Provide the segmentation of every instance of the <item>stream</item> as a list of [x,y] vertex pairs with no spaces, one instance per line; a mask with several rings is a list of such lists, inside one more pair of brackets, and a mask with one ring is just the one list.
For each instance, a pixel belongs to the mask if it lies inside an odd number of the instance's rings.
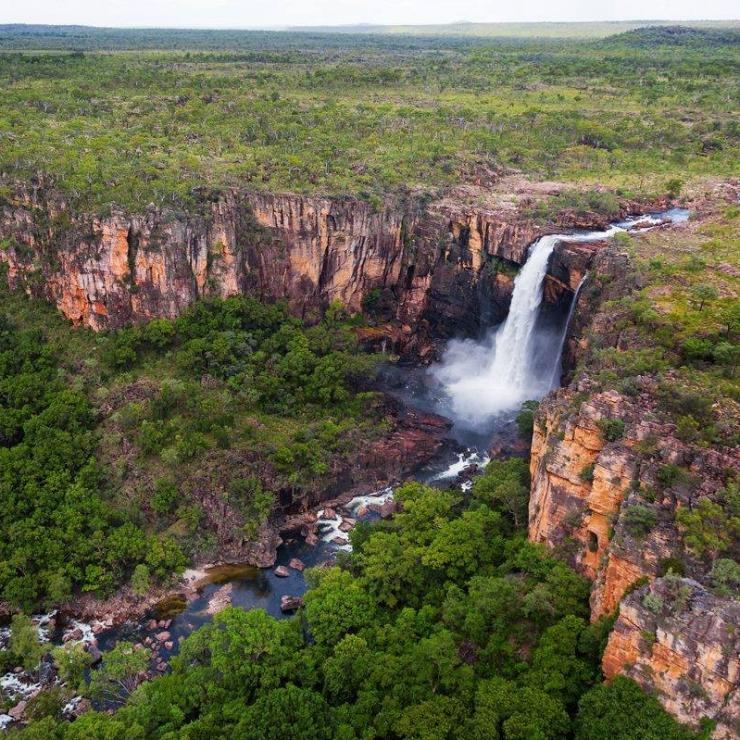
[[[504,323],[487,329],[479,339],[452,339],[439,362],[429,368],[388,366],[381,371],[382,388],[409,405],[452,419],[451,436],[456,444],[445,448],[441,456],[409,477],[440,488],[456,485],[466,491],[472,484],[464,473],[474,465],[483,466],[490,460],[488,451],[496,439],[516,439],[515,417],[524,400],[538,400],[560,384],[560,357],[581,283],[565,315],[545,321],[540,310],[543,282],[552,251],[559,240],[587,242],[608,238],[621,231],[686,221],[689,213],[681,208],[634,218],[614,224],[606,231],[544,236],[530,246],[527,259],[515,279],[510,311]],[[56,644],[73,639],[100,651],[110,650],[121,639],[156,646],[153,672],[164,672],[168,658],[177,653],[181,640],[214,617],[213,602],[228,583],[226,603],[242,609],[263,609],[277,619],[293,616],[281,608],[282,597],[301,597],[307,588],[303,572],[290,564],[298,560],[307,568],[333,560],[337,552],[350,549],[346,531],[352,521],[379,519],[381,505],[393,496],[390,487],[369,496],[357,497],[337,510],[334,519],[322,518],[323,510],[318,510],[318,543],[312,547],[300,537],[286,542],[277,550],[276,568],[262,569],[243,564],[218,565],[207,569],[197,588],[196,598],[172,597],[159,604],[149,618],[101,631],[78,621],[52,627],[54,614],[34,616],[41,638]],[[0,677],[0,691],[17,702],[32,695],[40,685],[26,673],[12,672]],[[0,626],[0,650],[7,649],[10,628]],[[0,730],[8,726],[13,718],[0,713]],[[345,530],[339,529],[348,517]]]

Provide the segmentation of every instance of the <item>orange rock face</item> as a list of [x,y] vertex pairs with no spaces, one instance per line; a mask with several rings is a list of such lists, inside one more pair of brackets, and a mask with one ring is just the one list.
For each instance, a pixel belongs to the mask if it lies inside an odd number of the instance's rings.
[[[73,322],[101,330],[158,317],[174,317],[201,296],[249,294],[265,299],[286,299],[296,313],[310,317],[335,300],[358,312],[370,291],[381,291],[393,310],[385,318],[413,328],[394,349],[409,348],[419,356],[428,355],[430,338],[475,331],[480,327],[480,293],[490,295],[494,321],[505,316],[513,285],[510,276],[486,268],[492,258],[501,258],[515,265],[524,261],[528,245],[544,232],[541,227],[519,217],[514,209],[488,211],[442,202],[376,212],[369,204],[350,198],[321,198],[228,191],[216,202],[205,202],[190,215],[153,208],[136,216],[117,212],[102,220],[69,213],[61,201],[39,191],[29,191],[0,213],[0,237],[11,246],[0,251],[0,261],[7,262],[9,282],[52,300]],[[570,254],[559,263],[559,272],[580,271],[578,258]],[[71,225],[62,233],[48,226],[60,212]]]
[[[593,581],[590,603],[592,619],[619,613],[602,661],[605,677],[627,674],[658,697],[665,707],[682,721],[697,726],[702,717],[710,717],[717,722],[714,738],[737,737],[739,720],[737,687],[740,628],[740,602],[711,592],[710,565],[686,552],[674,515],[678,507],[695,505],[703,496],[716,500],[731,469],[740,472],[739,458],[730,451],[694,447],[677,439],[672,424],[657,421],[655,387],[648,379],[633,397],[590,389],[588,376],[578,380],[578,387],[562,389],[542,403],[535,419],[531,463],[532,484],[529,511],[529,537],[565,554],[579,571]],[[692,483],[664,487],[657,474],[667,464],[684,466],[692,477]],[[637,506],[653,515],[646,528],[634,527],[628,514]],[[621,419],[624,429],[607,441],[605,420]],[[664,574],[678,562],[692,579]]]
[[715,738],[735,738],[740,715],[737,711],[737,689],[740,676],[740,635],[737,629],[740,619],[740,604],[736,601],[718,598],[692,579],[662,578],[632,594],[622,602],[619,617],[610,636],[603,660],[603,669],[607,680],[618,674],[628,675],[655,692],[667,709],[683,722],[695,724],[701,716],[716,720]]

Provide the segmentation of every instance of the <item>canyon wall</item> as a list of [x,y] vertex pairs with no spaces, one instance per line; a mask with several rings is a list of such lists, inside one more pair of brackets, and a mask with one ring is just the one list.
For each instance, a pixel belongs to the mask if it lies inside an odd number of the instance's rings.
[[[567,226],[568,219],[546,228],[522,216],[515,207],[473,207],[447,201],[427,202],[412,200],[376,211],[367,203],[350,198],[318,198],[231,190],[211,197],[205,192],[188,213],[152,207],[143,215],[114,211],[104,218],[75,214],[58,194],[39,185],[23,188],[0,212],[0,261],[7,263],[9,284],[53,301],[72,322],[99,330],[178,314],[199,297],[250,294],[265,299],[287,299],[293,311],[310,319],[336,299],[355,312],[368,307],[376,313],[378,327],[366,335],[370,339],[391,341],[392,348],[423,359],[433,353],[433,340],[476,332],[482,324],[501,321],[507,312],[517,265],[524,261],[528,247],[538,236]],[[567,249],[556,259],[545,297],[554,303],[579,282],[568,266],[582,262],[582,251]]]
[[[725,495],[732,477],[740,474],[737,450],[682,441],[675,425],[666,421],[659,411],[660,387],[651,373],[638,376],[627,392],[614,390],[618,383],[599,383],[597,355],[588,355],[589,341],[598,337],[598,347],[634,348],[619,308],[604,302],[629,290],[628,257],[614,248],[598,253],[591,268],[596,277],[582,291],[566,350],[566,361],[571,370],[580,362],[574,382],[544,399],[535,418],[531,459],[532,487],[529,508],[529,537],[564,555],[577,570],[592,580],[591,611],[593,620],[618,614],[602,661],[606,678],[626,673],[656,695],[679,720],[696,725],[705,716],[717,722],[713,737],[737,737],[740,638],[738,601],[712,590],[711,559],[696,556],[686,547],[675,513],[682,508],[694,510],[703,499],[726,507]],[[662,381],[671,384],[670,372]]]

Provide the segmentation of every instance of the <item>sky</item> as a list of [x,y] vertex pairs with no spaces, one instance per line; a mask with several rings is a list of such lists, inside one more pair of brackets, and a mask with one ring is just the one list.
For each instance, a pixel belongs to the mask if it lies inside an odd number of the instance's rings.
[[517,3],[489,0],[345,0],[0,0],[0,23],[76,24],[106,26],[143,27],[257,28],[304,25],[389,24],[430,24],[469,21],[473,22],[576,21],[664,19],[669,20],[733,19],[739,16],[737,0],[647,0],[521,0]]

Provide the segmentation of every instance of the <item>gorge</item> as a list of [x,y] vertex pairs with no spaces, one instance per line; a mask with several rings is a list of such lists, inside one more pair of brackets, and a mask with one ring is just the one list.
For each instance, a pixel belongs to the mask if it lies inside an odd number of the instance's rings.
[[[415,222],[411,239],[404,234],[406,219],[364,214],[356,225],[356,213],[337,223],[337,205],[324,205],[319,214],[309,205],[282,198],[279,212],[256,211],[258,245],[277,250],[260,255],[262,267],[255,267],[256,247],[244,242],[243,222],[253,218],[241,212],[239,226],[209,225],[195,241],[202,254],[184,266],[173,241],[193,232],[190,225],[181,233],[171,226],[161,242],[152,247],[152,233],[162,234],[159,226],[142,227],[138,220],[115,218],[92,226],[99,235],[93,252],[81,252],[75,237],[57,267],[44,259],[44,238],[59,239],[58,233],[38,231],[38,211],[26,203],[4,218],[12,246],[3,253],[12,285],[51,297],[72,320],[99,329],[177,312],[199,295],[257,290],[261,298],[285,297],[305,314],[334,297],[359,310],[373,290],[385,291],[390,310],[370,342],[391,341],[402,356],[412,359],[439,357],[424,373],[433,391],[422,407],[454,420],[453,433],[469,431],[478,445],[461,452],[448,448],[439,459],[428,461],[420,479],[444,488],[465,468],[487,461],[487,447],[511,423],[522,402],[538,400],[559,386],[563,348],[581,340],[569,333],[576,312],[593,306],[582,292],[588,271],[607,271],[620,264],[618,250],[607,246],[615,233],[685,222],[688,212],[679,210],[628,219],[598,231],[546,234],[524,242],[542,228],[526,223],[494,221],[492,215],[447,213],[447,221]],[[160,665],[178,651],[178,641],[213,618],[208,600],[221,598],[243,608],[266,608],[273,616],[282,617],[281,598],[299,598],[306,588],[301,570],[288,569],[288,578],[236,564],[232,570],[218,567],[201,575],[199,585],[165,621],[171,641],[156,654]],[[550,409],[558,402],[558,394],[544,403],[534,428],[529,537],[555,548],[559,541],[553,531],[571,517],[572,504],[562,504],[557,469],[545,450],[552,449]],[[576,566],[596,582],[591,601],[593,619],[613,611],[625,590],[646,573],[644,569],[615,576],[623,562],[610,553],[606,566],[600,563],[611,539],[603,523],[606,512],[594,497],[586,499],[587,517],[576,533],[587,546],[586,556],[575,558]],[[332,558],[343,535],[323,517],[308,529],[320,535],[319,546],[307,546],[301,536],[278,549],[278,564],[284,568],[296,559],[311,566]],[[147,619],[111,629],[96,623],[97,639],[86,626],[86,638],[107,649],[123,638],[151,641],[162,629],[162,621]],[[735,684],[732,662],[716,661],[694,680],[713,691],[711,713],[718,718]],[[625,670],[623,652],[641,626],[620,621],[604,656],[607,676]],[[593,487],[606,484],[613,512],[621,484],[614,485],[614,461],[606,469],[611,479],[596,466]],[[336,501],[348,517],[357,517],[358,501],[340,497]],[[513,279],[510,268],[490,274],[491,259],[522,266]],[[452,339],[443,350],[445,335],[476,332],[479,338]],[[270,262],[287,250],[281,278]],[[670,709],[689,722],[692,713],[675,702]],[[700,636],[696,636],[695,654],[705,650]],[[467,308],[450,316],[450,306],[462,297],[456,309]],[[712,630],[721,630],[733,620],[727,618]],[[202,249],[216,234],[223,240]],[[421,330],[407,331],[402,319]],[[680,695],[680,688],[670,685],[672,695]]]

